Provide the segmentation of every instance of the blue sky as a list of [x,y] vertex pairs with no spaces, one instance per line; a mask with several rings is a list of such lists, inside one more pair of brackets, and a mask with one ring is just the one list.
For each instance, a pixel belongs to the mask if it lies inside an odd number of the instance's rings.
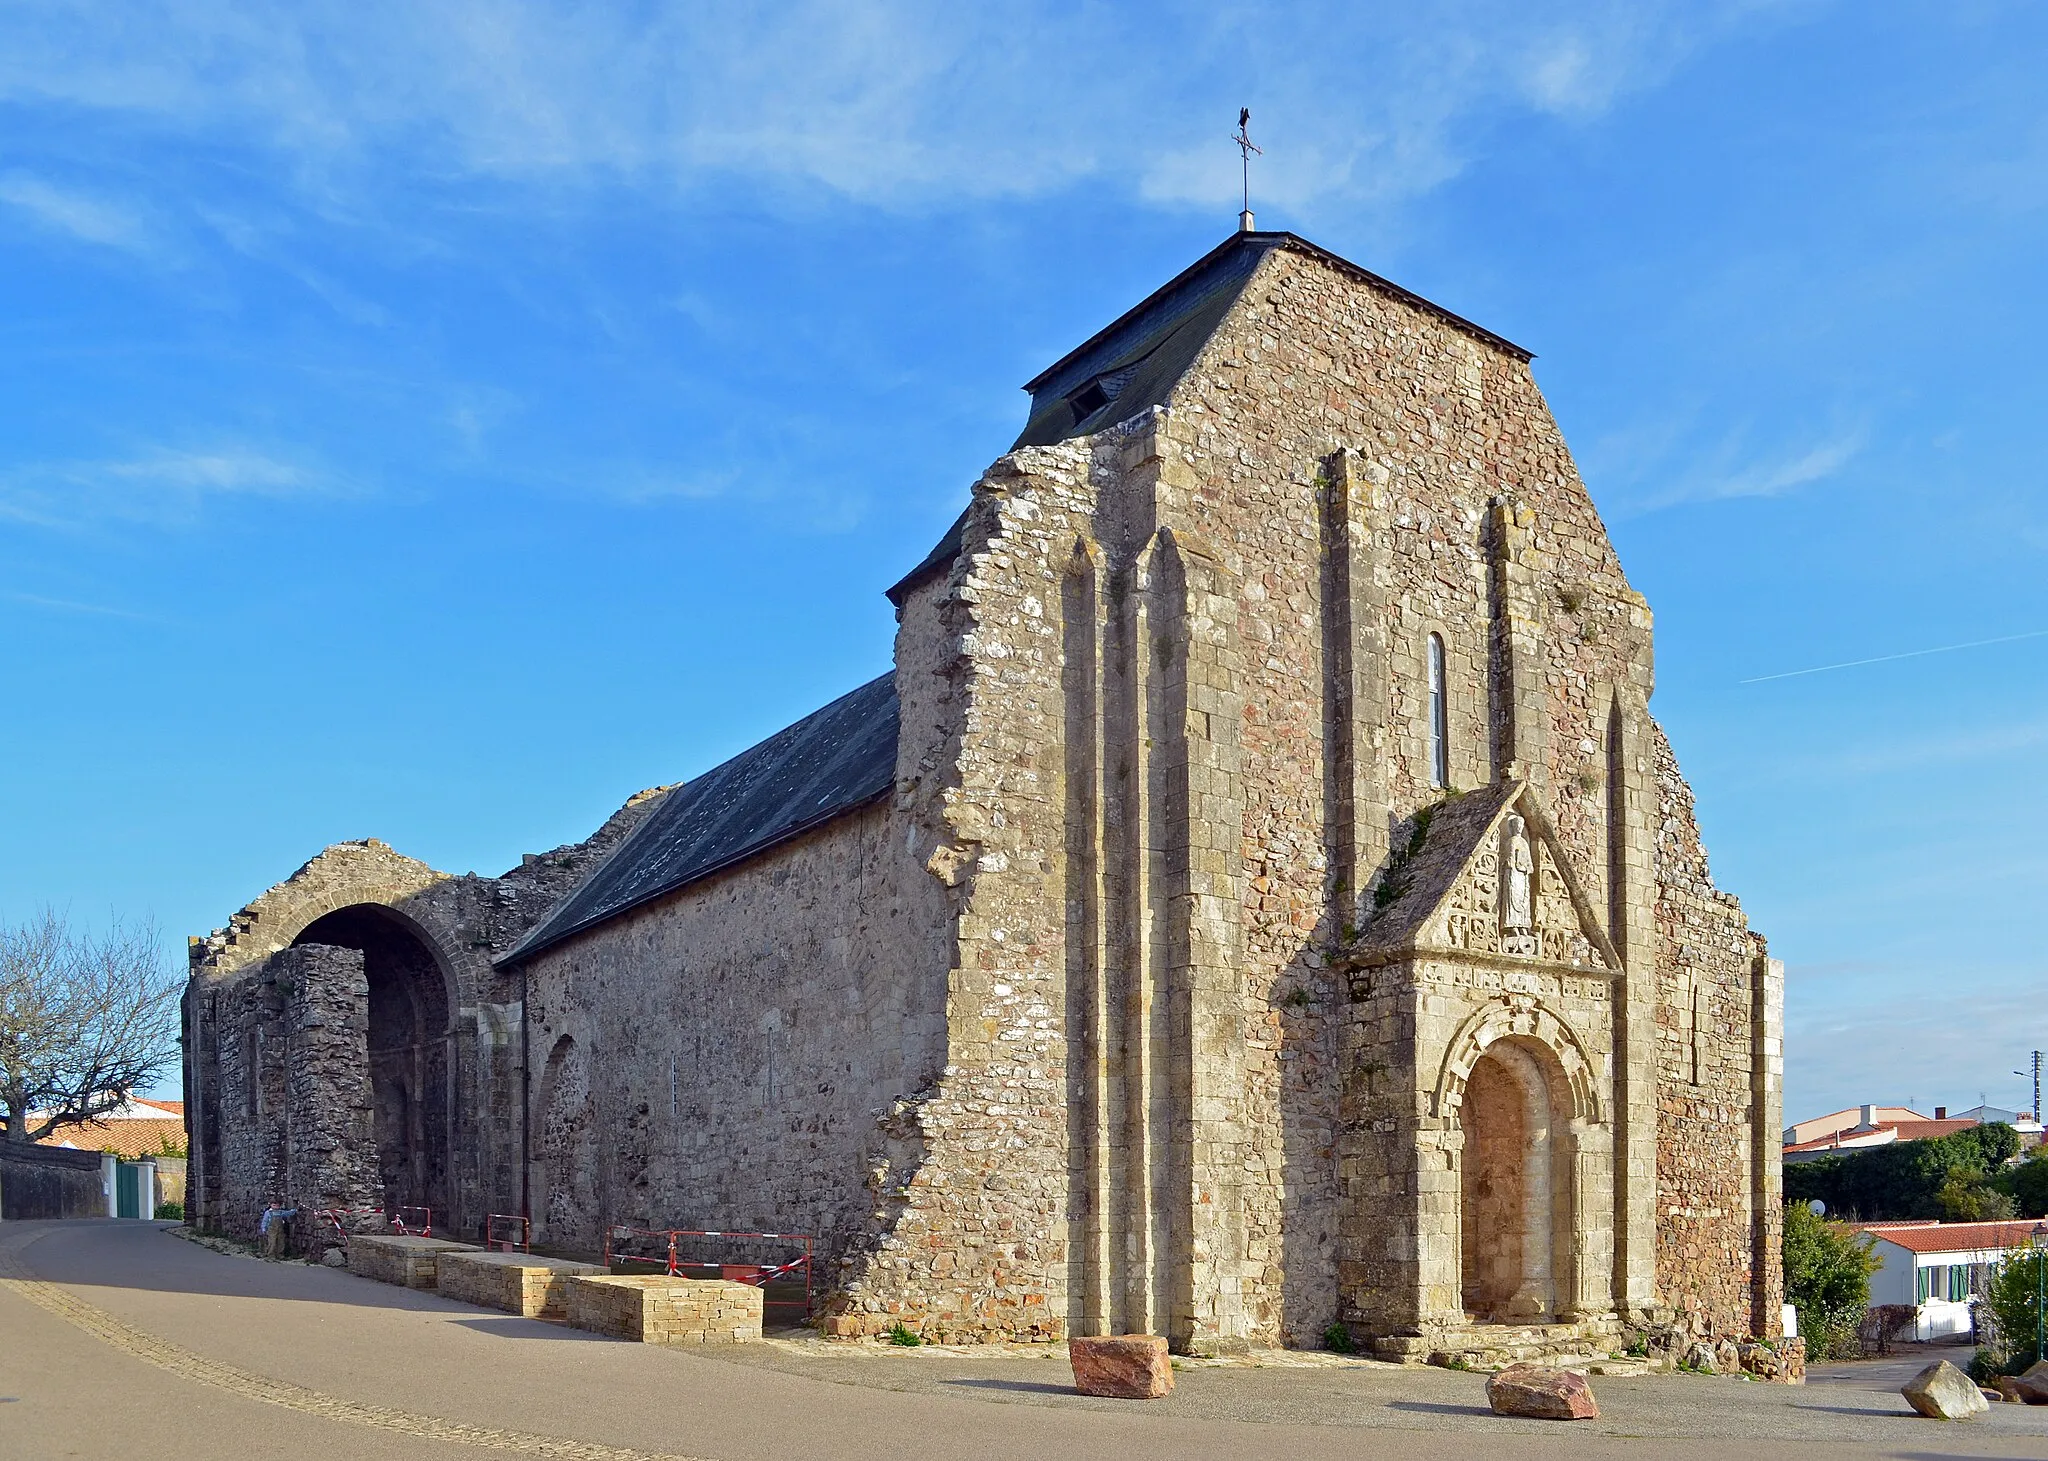
[[1788,1116],[1866,1100],[2024,1105],[2015,1070],[2048,1035],[2043,1015],[2048,635],[1780,679],[1781,672],[2048,630],[2042,443],[2048,315],[2048,9],[2024,4],[1807,3],[1319,5],[678,5],[146,3],[105,9],[30,1],[0,11],[0,735],[0,918],[52,902],[82,919],[152,915],[179,945],[331,841],[376,834],[444,869],[488,871],[585,834],[632,790],[694,774],[887,666],[893,619],[880,590],[919,558],[1023,420],[1022,381],[1222,238],[1236,212],[1235,107],[1252,106],[1260,224],[1295,229],[1524,344],[1634,579],[1658,612],[1659,714],[1698,793],[1715,872],[1790,964]]

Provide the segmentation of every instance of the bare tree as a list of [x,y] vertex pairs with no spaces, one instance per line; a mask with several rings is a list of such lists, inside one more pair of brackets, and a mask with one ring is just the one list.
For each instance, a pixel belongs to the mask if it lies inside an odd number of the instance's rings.
[[77,934],[55,910],[45,910],[15,926],[0,926],[0,1108],[10,1141],[34,1141],[62,1128],[91,1122],[114,1111],[169,1070],[177,1058],[179,980],[167,975],[155,926],[115,923],[103,934]]

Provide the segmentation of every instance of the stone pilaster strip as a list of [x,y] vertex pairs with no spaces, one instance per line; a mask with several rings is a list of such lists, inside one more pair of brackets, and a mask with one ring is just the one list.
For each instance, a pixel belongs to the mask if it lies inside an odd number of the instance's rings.
[[1625,970],[1613,997],[1616,1140],[1614,1158],[1615,1242],[1615,1301],[1618,1308],[1639,1314],[1656,1306],[1657,1121],[1658,1117],[1656,1040],[1661,940],[1656,926],[1655,833],[1651,819],[1651,772],[1643,727],[1647,712],[1630,688],[1617,689],[1607,715],[1610,931]]
[[1773,1337],[1781,1334],[1784,1290],[1780,1250],[1782,1227],[1783,1174],[1780,1147],[1783,1118],[1784,1033],[1784,963],[1759,951],[1753,963],[1751,1013],[1751,1199],[1753,1312],[1751,1321],[1754,1334]]

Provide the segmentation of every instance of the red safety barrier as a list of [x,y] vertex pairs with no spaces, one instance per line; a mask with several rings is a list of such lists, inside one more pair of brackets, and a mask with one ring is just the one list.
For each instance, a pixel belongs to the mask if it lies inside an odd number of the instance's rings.
[[346,1250],[352,1232],[369,1230],[382,1231],[388,1227],[388,1220],[382,1208],[328,1208],[315,1210],[314,1218],[331,1226]]
[[316,1221],[323,1221],[332,1227],[346,1250],[352,1232],[393,1230],[400,1235],[432,1237],[431,1210],[423,1207],[397,1207],[389,1210],[373,1207],[315,1209],[313,1215]]
[[[606,1267],[615,1270],[639,1264],[674,1276],[721,1279],[749,1284],[763,1290],[764,1309],[796,1310],[795,1323],[810,1318],[814,1296],[814,1238],[804,1234],[707,1230],[651,1229],[616,1226],[607,1229],[604,1256]],[[758,1248],[763,1244],[800,1246],[801,1251],[780,1261],[743,1261],[748,1255],[717,1252],[737,1246]],[[769,1285],[792,1289],[800,1274],[803,1286],[803,1298],[768,1296]]]
[[492,1214],[487,1216],[486,1231],[486,1248],[495,1251],[530,1252],[530,1224],[526,1216],[515,1214]]

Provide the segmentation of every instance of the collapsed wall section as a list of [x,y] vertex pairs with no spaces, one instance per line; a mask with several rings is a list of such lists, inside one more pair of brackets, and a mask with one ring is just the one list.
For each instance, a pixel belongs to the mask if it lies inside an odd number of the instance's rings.
[[[492,958],[509,950],[657,804],[664,792],[659,788],[632,798],[587,841],[528,856],[502,877],[449,876],[372,839],[332,845],[233,915],[225,927],[189,943],[184,1079],[194,1214],[225,1212],[208,1193],[224,1193],[224,1174],[210,1154],[235,1146],[266,1150],[278,1143],[283,1106],[275,1100],[253,1106],[239,1095],[243,1055],[217,1043],[201,1018],[218,990],[238,986],[244,973],[308,940],[355,947],[373,981],[393,946],[403,948],[410,978],[435,985],[418,1005],[432,1016],[414,1035],[441,1048],[421,1078],[433,1084],[435,1159],[446,1167],[433,1183],[436,1230],[481,1239],[488,1214],[521,1210],[522,1104],[521,988],[517,973],[495,969]],[[395,1119],[406,1102],[388,1091],[381,1109]],[[382,1205],[392,1192],[374,1192],[368,1205]],[[417,1191],[398,1200],[423,1203]]]
[[1067,1027],[1067,903],[1061,624],[1063,581],[1077,541],[1093,538],[1095,461],[1086,445],[1027,451],[998,464],[977,484],[954,571],[913,591],[903,604],[897,643],[897,677],[905,718],[897,803],[898,824],[930,887],[944,892],[944,1067],[932,1089],[904,1116],[921,1154],[876,1218],[868,1246],[826,1319],[828,1332],[849,1336],[883,1333],[897,1323],[942,1342],[1062,1337],[1069,1326],[1069,1033]]
[[1778,1153],[1782,1092],[1782,970],[1747,924],[1737,900],[1712,885],[1691,792],[1661,731],[1654,742],[1655,786],[1659,801],[1656,917],[1665,954],[1657,1029],[1660,1117],[1657,1157],[1662,1197],[1657,1232],[1657,1269],[1662,1299],[1688,1334],[1701,1338],[1780,1334],[1783,1281],[1778,1251],[1782,1222]]
[[185,995],[188,1042],[212,1056],[212,1076],[188,1111],[196,1126],[195,1163],[204,1176],[188,1185],[191,1221],[201,1228],[253,1239],[266,1205],[277,1199],[300,1209],[295,1227],[302,1244],[312,1236],[317,1208],[378,1206],[381,1201],[370,1082],[368,989],[360,951],[308,944],[273,953],[223,978],[191,984]]

